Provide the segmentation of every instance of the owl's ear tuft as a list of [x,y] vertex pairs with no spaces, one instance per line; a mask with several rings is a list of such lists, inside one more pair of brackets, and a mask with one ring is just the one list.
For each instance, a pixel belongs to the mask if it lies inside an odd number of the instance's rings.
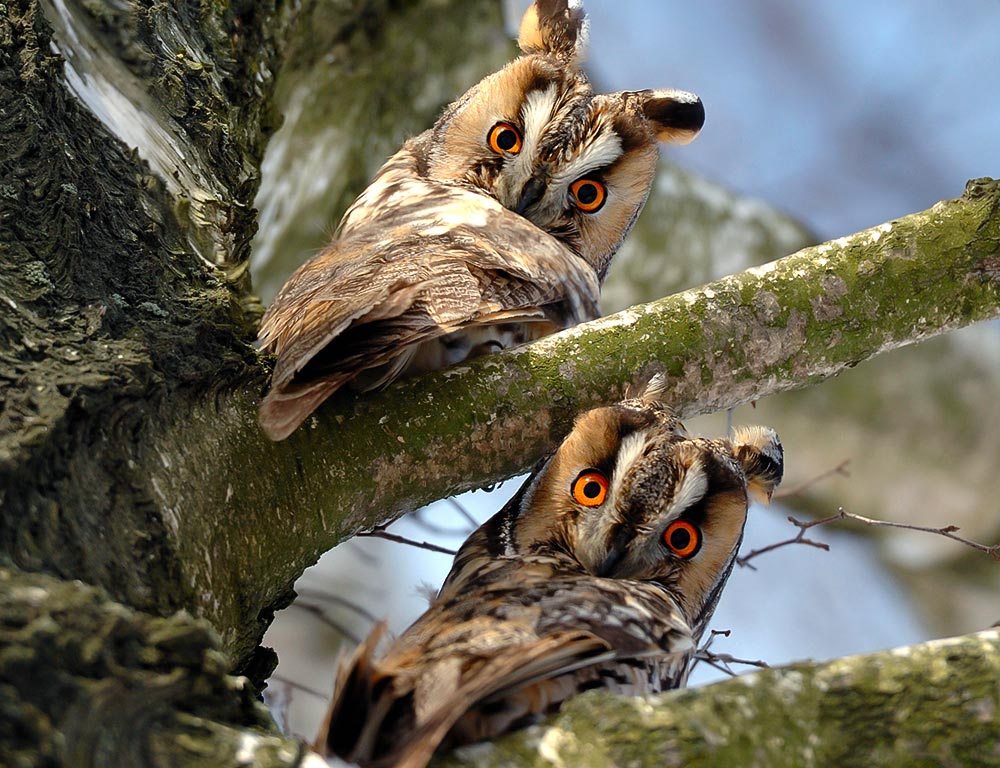
[[783,448],[775,431],[767,427],[759,426],[736,427],[731,441],[734,449],[734,454],[744,470],[749,495],[761,503],[768,503],[774,491],[780,483],[783,475]]
[[641,110],[652,126],[658,140],[662,142],[685,144],[690,142],[698,135],[705,121],[705,110],[700,98],[695,94],[684,91],[662,89],[637,92],[635,96],[640,100]]
[[518,43],[523,53],[539,53],[552,55],[569,65],[579,65],[585,56],[588,40],[589,24],[584,11],[581,0],[535,0],[522,17],[518,38]]
[[641,399],[646,405],[665,404],[671,381],[664,371],[660,371],[627,387],[625,395],[627,399]]

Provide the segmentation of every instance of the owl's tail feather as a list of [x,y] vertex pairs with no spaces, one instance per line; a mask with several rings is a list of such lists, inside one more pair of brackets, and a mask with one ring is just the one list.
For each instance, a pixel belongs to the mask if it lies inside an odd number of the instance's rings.
[[317,380],[283,389],[271,390],[261,403],[259,414],[259,422],[264,431],[271,440],[278,441],[285,439],[326,399],[340,386],[347,377],[333,379]]
[[[567,697],[570,691],[563,691],[551,702],[544,685],[523,694],[539,706],[526,708],[518,697],[510,706],[504,701],[494,703],[491,713],[473,711],[478,705],[506,699],[534,683],[610,658],[607,644],[587,632],[559,633],[501,650],[487,658],[478,653],[439,660],[437,664],[399,664],[389,660],[375,661],[372,656],[385,628],[384,622],[339,666],[334,696],[313,748],[325,756],[333,755],[369,768],[424,768],[442,744],[449,747],[505,733],[521,715],[543,711]],[[469,721],[455,729],[462,719]]]
[[367,639],[356,648],[352,656],[342,658],[339,665],[331,703],[313,746],[316,751],[325,756],[335,755],[343,759],[369,766],[375,746],[373,742],[378,730],[371,727],[372,719],[380,721],[385,715],[385,706],[378,706],[376,686],[378,676],[389,683],[390,679],[379,675],[374,665],[374,655],[379,642],[386,630],[386,622],[380,622],[372,630]]
[[[427,726],[418,727],[414,710],[412,679],[401,680],[389,670],[380,669],[373,656],[386,628],[385,622],[380,622],[350,656],[340,661],[331,703],[313,746],[314,750],[325,757],[333,756],[366,768],[425,768],[448,728],[465,710],[460,706],[427,735]],[[439,701],[434,708],[450,712],[447,701]],[[451,691],[442,691],[443,699]]]

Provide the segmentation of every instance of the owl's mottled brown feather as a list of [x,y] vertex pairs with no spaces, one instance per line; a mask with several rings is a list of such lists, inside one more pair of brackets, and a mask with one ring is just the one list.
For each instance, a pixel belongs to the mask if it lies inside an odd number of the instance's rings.
[[[521,216],[458,185],[425,181],[423,187],[447,189],[447,203],[435,210],[426,197],[408,198],[405,186],[391,193],[400,224],[384,230],[360,227],[346,230],[322,255],[304,264],[282,290],[263,320],[260,335],[266,349],[278,355],[270,392],[262,405],[261,421],[276,439],[293,430],[312,411],[311,398],[328,393],[365,372],[359,386],[370,389],[394,378],[400,368],[413,364],[419,345],[462,329],[520,323],[538,327],[537,336],[599,316],[597,276],[584,261]],[[404,147],[387,167],[387,176],[398,172],[399,166],[415,164],[414,142]],[[510,253],[522,254],[516,261],[508,257]]]

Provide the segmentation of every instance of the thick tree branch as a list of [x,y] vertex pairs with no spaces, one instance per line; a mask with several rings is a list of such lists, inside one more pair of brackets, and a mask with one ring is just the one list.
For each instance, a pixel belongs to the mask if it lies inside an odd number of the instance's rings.
[[[286,442],[271,445],[255,425],[255,410],[262,381],[215,404],[195,404],[182,421],[158,433],[151,454],[178,457],[168,467],[149,462],[164,509],[181,509],[206,502],[221,514],[176,518],[176,537],[196,592],[209,598],[200,608],[222,628],[246,627],[250,611],[266,605],[321,553],[358,529],[374,526],[438,498],[491,483],[524,470],[555,445],[580,410],[618,400],[628,383],[655,370],[666,370],[673,384],[669,399],[683,416],[722,409],[781,391],[817,383],[880,352],[1000,314],[1000,182],[979,179],[960,198],[684,293],[619,313],[527,346],[421,379],[403,382],[366,398],[338,396]],[[253,637],[226,637],[236,652],[245,652]],[[229,512],[240,514],[238,530]]]
[[997,734],[1000,723],[1000,631],[990,631],[867,655],[765,670],[698,689],[678,691],[645,700],[587,693],[569,702],[549,724],[512,735],[493,744],[468,748],[438,762],[438,766],[653,766],[665,768],[696,765],[843,766],[988,765],[997,760]]

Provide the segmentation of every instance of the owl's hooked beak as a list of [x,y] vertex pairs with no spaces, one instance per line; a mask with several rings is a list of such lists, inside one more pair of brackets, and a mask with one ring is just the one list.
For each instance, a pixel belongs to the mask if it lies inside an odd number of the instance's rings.
[[546,190],[549,179],[549,175],[547,171],[538,171],[528,180],[522,189],[518,200],[513,210],[517,214],[522,215],[532,205],[542,198]]
[[628,545],[632,538],[632,534],[626,526],[622,525],[617,527],[613,535],[605,557],[595,571],[595,575],[599,577],[612,577],[627,551]]

